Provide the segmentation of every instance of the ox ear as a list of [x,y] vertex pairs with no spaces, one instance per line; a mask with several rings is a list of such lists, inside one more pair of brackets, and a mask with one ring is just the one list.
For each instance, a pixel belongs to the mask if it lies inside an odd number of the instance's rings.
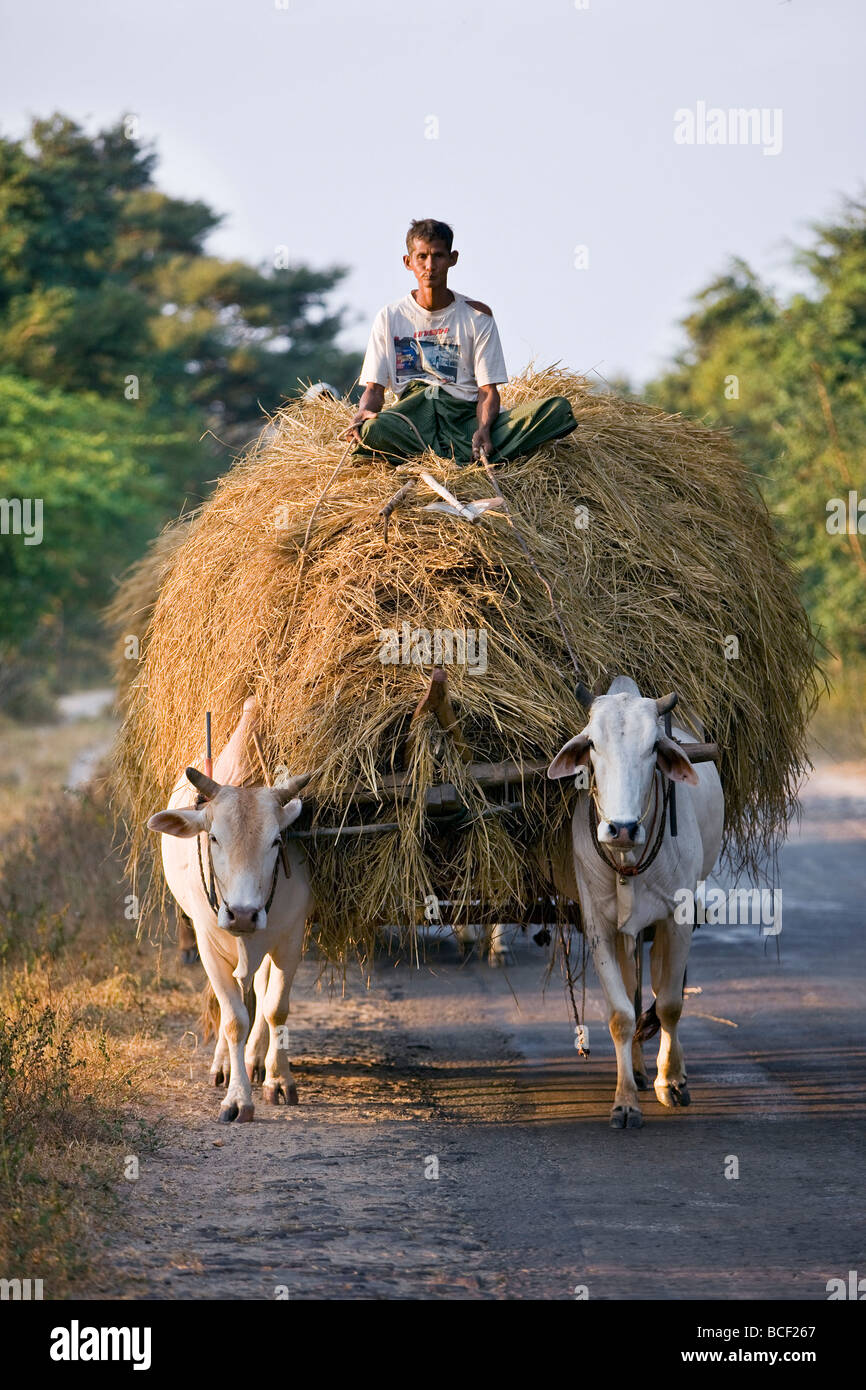
[[302,802],[300,798],[295,797],[285,804],[280,806],[278,810],[278,821],[281,829],[285,829],[298,819],[302,810]]
[[687,783],[691,785],[698,785],[699,781],[698,776],[693,766],[679,745],[672,739],[662,734],[658,739],[656,746],[656,765],[663,773],[673,781]]
[[156,832],[183,838],[192,837],[206,828],[206,817],[203,810],[195,809],[173,809],[158,812],[151,816],[147,823],[148,828]]
[[556,780],[576,775],[579,766],[588,764],[590,751],[592,745],[589,736],[583,733],[571,739],[564,745],[551,763],[547,771],[547,777],[552,780]]

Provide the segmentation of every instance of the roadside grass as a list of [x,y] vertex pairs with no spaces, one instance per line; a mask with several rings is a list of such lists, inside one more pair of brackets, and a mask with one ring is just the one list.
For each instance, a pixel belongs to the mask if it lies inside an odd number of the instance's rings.
[[71,1292],[79,1293],[89,1273],[97,1222],[110,1221],[115,1210],[120,1152],[152,1148],[156,1135],[126,1115],[126,1108],[135,1093],[135,1067],[122,1050],[110,1045],[107,1030],[91,1028],[68,1002],[45,1003],[39,977],[31,977],[29,984],[4,993],[0,1035],[0,1257],[5,1278],[42,1279],[44,1298],[60,1298]]
[[[100,1288],[99,1242],[125,1220],[121,1195],[131,1156],[142,1161],[161,1141],[154,1102],[166,1073],[166,1018],[186,1015],[194,1027],[199,972],[181,972],[173,942],[138,941],[120,854],[112,847],[113,821],[104,793],[97,786],[83,793],[60,790],[70,761],[100,738],[99,721],[87,721],[88,739],[81,739],[78,725],[40,731],[40,757],[16,784],[17,805],[0,825],[0,1278],[42,1279],[45,1299],[86,1295]],[[0,744],[15,738],[5,729]]]
[[95,745],[108,743],[116,729],[116,721],[106,717],[72,723],[41,725],[22,725],[0,715],[0,835],[4,835],[11,826],[39,813],[66,783],[70,767],[82,753]]

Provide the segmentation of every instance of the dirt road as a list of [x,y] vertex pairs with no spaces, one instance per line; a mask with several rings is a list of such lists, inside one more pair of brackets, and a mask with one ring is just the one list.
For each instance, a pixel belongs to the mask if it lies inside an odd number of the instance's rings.
[[429,969],[379,964],[369,991],[353,977],[341,999],[316,991],[314,964],[304,964],[293,995],[292,1052],[302,1103],[292,1110],[257,1108],[256,1124],[217,1126],[217,1096],[206,1084],[209,1053],[190,1054],[189,1016],[166,1022],[166,1146],[141,1160],[141,1177],[124,1185],[125,1228],[111,1238],[103,1265],[102,1296],[137,1298],[573,1298],[582,1285],[590,1298],[824,1299],[827,1279],[865,1268],[860,1170],[866,1070],[863,1019],[866,780],[863,768],[842,768],[812,778],[801,830],[783,850],[784,925],[779,950],[752,926],[701,927],[692,953],[684,1032],[693,1104],[687,1111],[665,1112],[649,1093],[640,1132],[607,1129],[615,1067],[593,976],[586,1001],[593,1056],[578,1060],[558,975],[543,994],[545,952],[526,939],[514,968],[499,972],[443,943]]

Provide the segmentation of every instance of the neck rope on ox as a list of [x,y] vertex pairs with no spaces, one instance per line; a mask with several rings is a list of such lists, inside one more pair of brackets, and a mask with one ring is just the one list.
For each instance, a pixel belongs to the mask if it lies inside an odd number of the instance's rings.
[[597,831],[599,820],[610,819],[603,815],[598,799],[594,776],[589,787],[588,814],[590,834],[594,847],[604,863],[618,874],[620,884],[625,885],[628,878],[636,876],[646,871],[659,853],[665,834],[667,808],[670,794],[670,782],[655,769],[652,790],[645,810],[637,824],[642,824],[646,819],[652,806],[651,828],[658,808],[658,784],[661,779],[663,786],[662,795],[663,803],[653,844],[648,834],[641,854],[635,864],[627,865],[622,861],[627,850],[620,851],[620,865],[615,864],[608,856],[605,848],[598,839]]
[[[198,862],[202,887],[208,902],[213,912],[218,915],[220,904],[220,898],[217,892],[218,881],[214,869],[210,845],[209,832],[205,831],[196,836]],[[266,913],[271,909],[275,894],[281,858],[282,853],[278,852],[275,862],[270,891],[264,909]],[[207,850],[209,877],[209,882],[205,876],[201,845],[202,834],[208,835]],[[225,896],[223,892],[223,901]]]

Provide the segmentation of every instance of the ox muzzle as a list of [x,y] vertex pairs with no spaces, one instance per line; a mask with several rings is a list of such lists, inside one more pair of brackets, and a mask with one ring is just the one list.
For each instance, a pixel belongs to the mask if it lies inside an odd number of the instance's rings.
[[598,826],[597,837],[599,842],[620,848],[631,848],[644,842],[647,836],[641,820],[622,821],[602,820]]
[[220,906],[218,914],[218,926],[236,936],[242,936],[252,934],[259,930],[264,930],[267,925],[267,913],[264,907],[259,908],[245,907],[233,907],[224,902]]

